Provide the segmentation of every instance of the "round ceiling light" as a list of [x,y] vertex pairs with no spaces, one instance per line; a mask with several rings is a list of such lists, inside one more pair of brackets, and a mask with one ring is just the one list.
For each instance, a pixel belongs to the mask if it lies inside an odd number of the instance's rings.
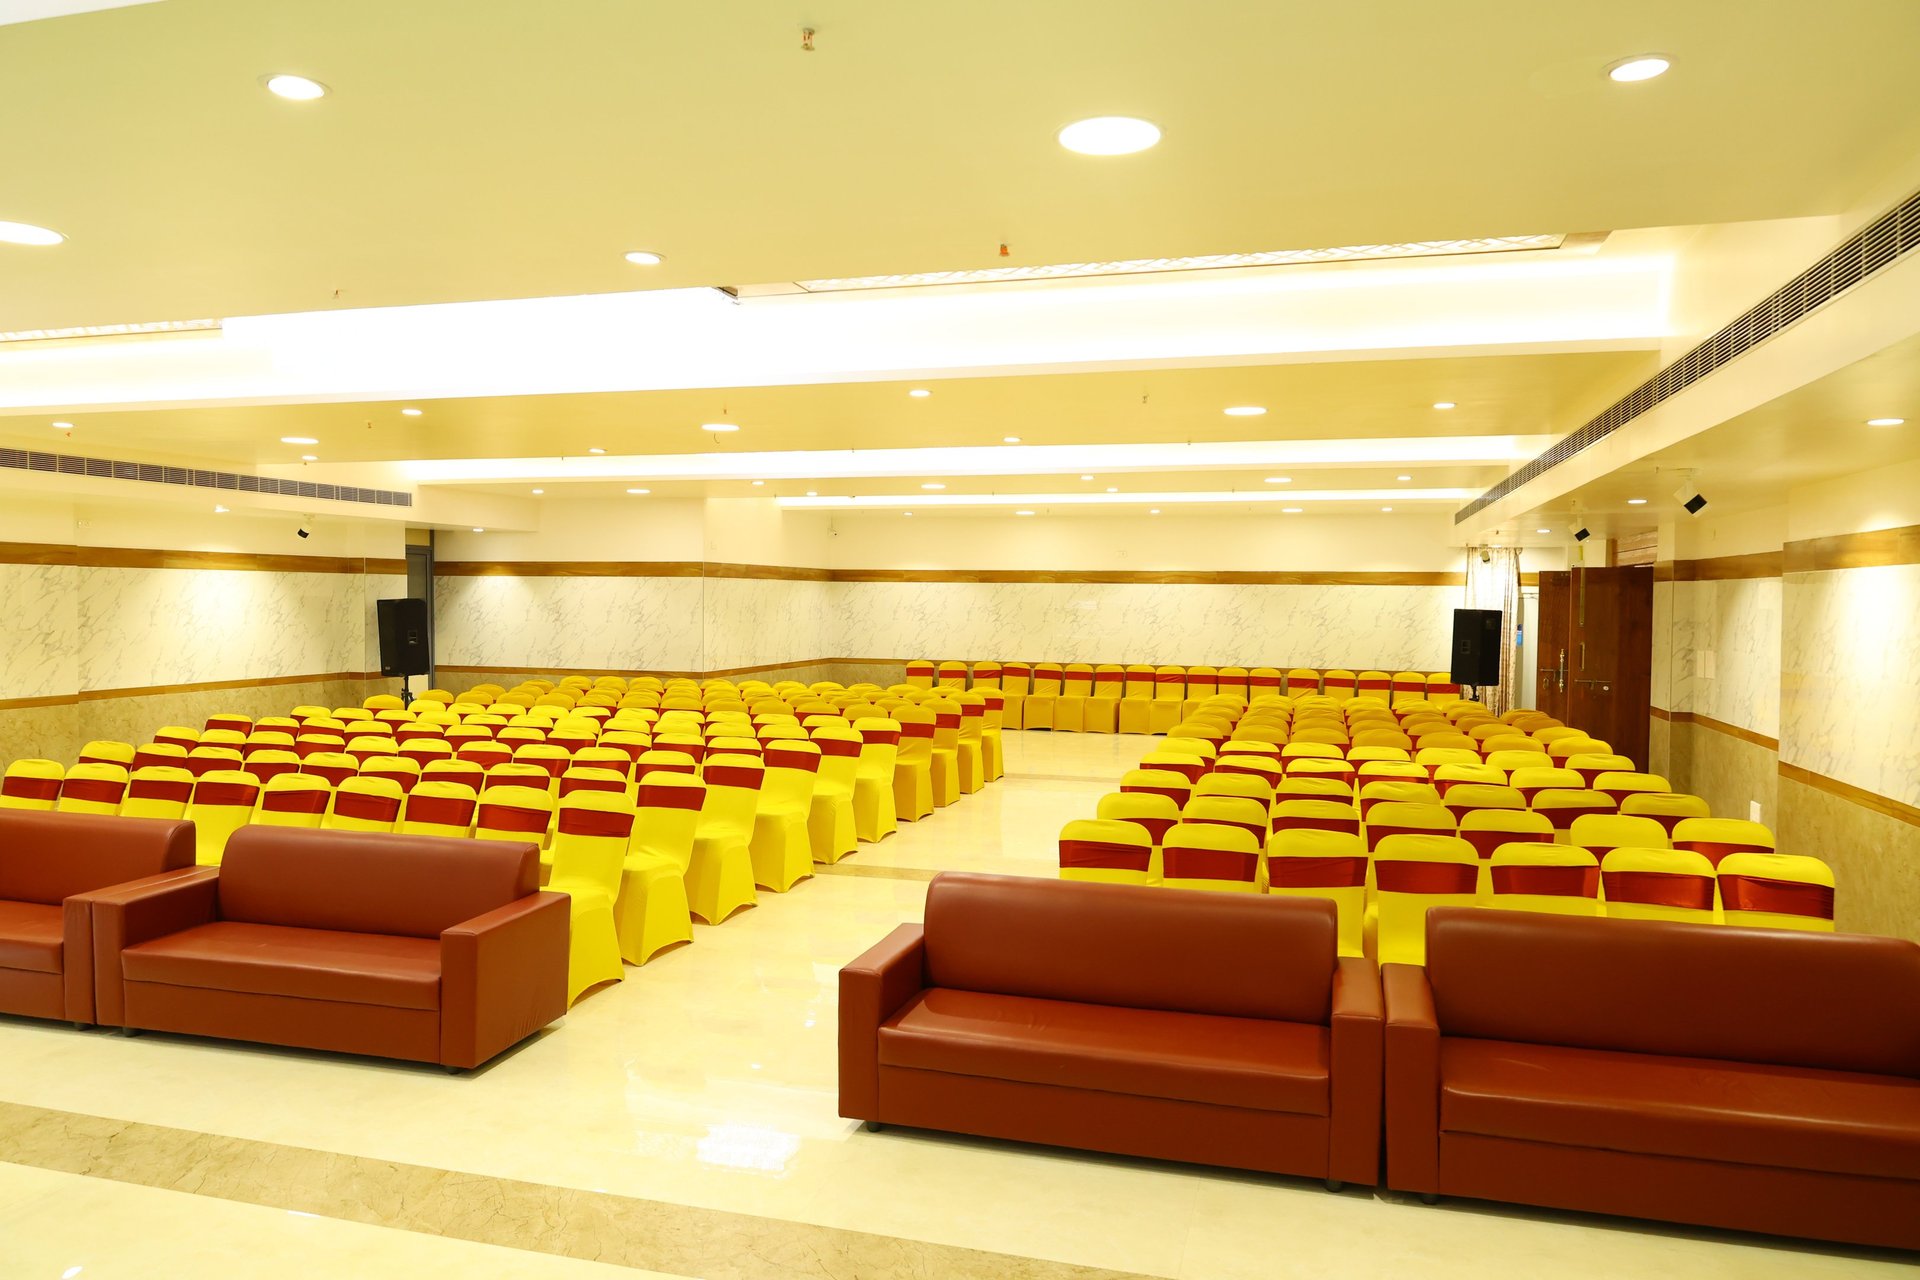
[[544,489],[540,488],[535,488],[530,491],[533,496],[540,496],[544,495]]
[[1382,513],[1392,513],[1393,509],[1391,506],[1385,506],[1380,509]]
[[664,260],[660,254],[648,251],[630,251],[624,254],[624,260],[631,264],[645,266],[658,265]]
[[1034,516],[1035,512],[1031,510],[1017,510],[1015,513],[1016,516],[1029,517]]
[[1897,417],[1882,417],[1867,420],[1866,425],[1873,427],[1895,427],[1905,424],[1905,419]]
[[484,527],[472,527],[471,532],[478,534],[482,534],[486,531]]
[[64,241],[65,236],[50,229],[20,222],[0,221],[0,242],[25,246],[47,246],[56,245]]
[[1653,53],[1626,58],[1609,65],[1607,69],[1607,76],[1615,82],[1630,83],[1650,80],[1663,74],[1671,67],[1671,59]]
[[61,430],[72,430],[74,425],[70,422],[62,421],[55,421],[50,424],[54,429]]
[[280,443],[290,445],[316,445],[318,442],[317,438],[298,436],[280,437]]
[[307,454],[301,456],[301,461],[309,463],[316,462],[319,460],[317,455]]
[[1222,411],[1228,416],[1243,417],[1263,416],[1267,411],[1265,406],[1247,405],[1228,407]]
[[762,487],[766,484],[764,480],[757,479],[750,482],[753,487]]
[[1646,498],[1632,498],[1627,500],[1627,505],[1644,505],[1648,502]]
[[920,485],[923,490],[934,491],[943,490],[947,487],[944,483],[936,482],[927,482]]
[[719,433],[735,432],[739,429],[737,424],[718,422],[702,424],[701,429],[708,432]]
[[1290,507],[1281,509],[1283,514],[1298,514],[1302,513],[1303,509],[1298,507]]
[[1265,478],[1265,483],[1272,484],[1284,484],[1291,483],[1291,477],[1287,476],[1271,476]]
[[324,84],[306,77],[288,74],[274,74],[263,78],[264,85],[270,92],[284,99],[295,101],[311,101],[324,97],[328,91]]
[[1138,118],[1118,116],[1105,116],[1079,120],[1059,130],[1058,139],[1061,145],[1071,151],[1084,155],[1107,156],[1133,154],[1150,148],[1160,140],[1161,130],[1153,124]]
[[1011,445],[1016,445],[1021,443],[1021,438],[1017,436],[1004,436],[1003,443]]
[[423,410],[416,407],[403,407],[399,412],[404,416],[415,417],[422,416]]
[[589,454],[598,455],[604,455],[607,451],[603,448],[595,446],[596,447],[589,447],[588,452]]
[[1396,481],[1405,482],[1411,481],[1412,477],[1406,474],[1396,475]]
[[909,396],[915,398],[928,398],[931,394],[930,390],[923,388],[915,388],[908,391]]
[[1457,407],[1455,402],[1447,401],[1436,402],[1432,405],[1433,409],[1442,411],[1451,410]]
[[626,489],[626,493],[630,495],[642,496],[650,494],[650,489],[639,487],[631,487]]
[[1537,528],[1535,533],[1542,534],[1551,534],[1551,528]]

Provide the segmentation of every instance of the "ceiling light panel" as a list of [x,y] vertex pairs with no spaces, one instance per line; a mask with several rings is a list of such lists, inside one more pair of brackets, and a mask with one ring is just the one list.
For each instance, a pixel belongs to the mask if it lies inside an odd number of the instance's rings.
[[1247,253],[991,268],[797,281],[800,288],[809,293],[958,284],[969,284],[1309,264],[1559,249],[1566,239],[1565,234],[1552,234],[1251,252]]
[[59,341],[78,339],[109,338],[195,332],[216,332],[221,329],[221,321],[216,319],[169,321],[0,332],[0,343],[22,342]]
[[1227,505],[1273,503],[1373,503],[1378,501],[1452,503],[1472,490],[1457,488],[1434,488],[1418,490],[1331,490],[1283,493],[1238,491],[1185,491],[1145,493],[973,494],[934,494],[840,495],[812,498],[783,497],[776,500],[782,508],[842,510],[950,507],[954,508],[1122,505]]

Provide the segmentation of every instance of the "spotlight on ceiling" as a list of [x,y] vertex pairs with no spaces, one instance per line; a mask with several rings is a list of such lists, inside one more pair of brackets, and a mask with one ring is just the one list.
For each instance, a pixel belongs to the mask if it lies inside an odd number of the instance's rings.
[[628,263],[635,265],[648,266],[660,264],[663,260],[660,254],[648,251],[636,251],[628,251],[623,256]]
[[274,74],[263,78],[264,85],[270,92],[284,99],[296,101],[311,101],[324,97],[329,90],[323,83],[305,77],[288,74]]
[[1610,64],[1607,69],[1607,76],[1615,82],[1630,83],[1645,81],[1658,77],[1670,69],[1671,61],[1668,57],[1656,54],[1643,54],[1623,59]]
[[1081,120],[1063,127],[1057,135],[1061,146],[1080,154],[1098,156],[1113,156],[1137,153],[1155,145],[1161,139],[1161,131],[1156,125],[1138,118],[1119,116],[1104,116]]

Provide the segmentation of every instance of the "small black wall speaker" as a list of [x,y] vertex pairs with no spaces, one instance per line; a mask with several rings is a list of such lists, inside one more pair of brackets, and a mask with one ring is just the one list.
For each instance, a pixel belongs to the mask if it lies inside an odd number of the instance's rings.
[[381,670],[383,676],[408,676],[429,673],[431,668],[428,635],[427,602],[419,597],[377,600],[378,627]]
[[1465,686],[1494,686],[1499,684],[1503,612],[1498,610],[1456,609],[1454,613],[1451,676],[1454,683]]

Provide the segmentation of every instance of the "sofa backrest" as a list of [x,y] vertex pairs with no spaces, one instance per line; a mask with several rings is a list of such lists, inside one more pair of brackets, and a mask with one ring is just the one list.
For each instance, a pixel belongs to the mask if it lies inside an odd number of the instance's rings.
[[1441,1035],[1881,1074],[1920,1076],[1920,945],[1892,938],[1442,907],[1428,914],[1427,969]]
[[195,865],[194,824],[183,820],[124,818],[112,815],[0,809],[0,899],[56,905],[68,896]]
[[936,876],[927,892],[925,922],[926,969],[929,986],[1106,1005],[1326,1024],[1329,1018],[1337,941],[1337,915],[1332,901],[948,872]]
[[246,825],[235,832],[227,844],[219,874],[219,912],[224,920],[323,930],[434,938],[451,926],[538,891],[538,846],[533,843]]

